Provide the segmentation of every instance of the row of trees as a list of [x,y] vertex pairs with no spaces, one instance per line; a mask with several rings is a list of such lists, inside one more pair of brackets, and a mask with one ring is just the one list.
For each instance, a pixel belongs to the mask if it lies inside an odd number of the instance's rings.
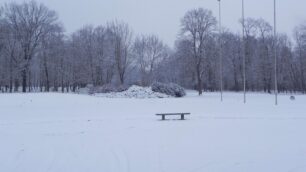
[[151,35],[146,35],[138,36],[134,39],[132,30],[126,23],[117,21],[108,22],[106,26],[86,26],[77,31],[70,36],[66,36],[55,12],[40,4],[33,1],[28,3],[18,4],[14,3],[6,4],[1,8],[0,29],[1,38],[0,41],[1,49],[0,62],[0,86],[2,90],[10,92],[17,91],[21,88],[23,92],[36,90],[45,91],[60,91],[74,91],[78,88],[91,84],[97,86],[108,84],[118,85],[131,84],[137,82],[143,85],[150,85],[156,79],[154,73],[159,63],[169,56],[169,49],[157,36]]
[[263,19],[258,19],[248,18],[244,21],[246,37],[244,41],[239,34],[232,33],[225,28],[220,36],[215,33],[216,19],[212,16],[211,11],[202,9],[196,9],[188,12],[182,20],[182,35],[176,44],[176,49],[174,55],[176,64],[180,68],[174,68],[177,74],[175,81],[184,86],[197,88],[200,95],[202,92],[202,87],[208,91],[215,91],[220,89],[220,70],[219,52],[221,43],[222,59],[225,65],[222,71],[223,75],[224,85],[225,90],[239,91],[243,90],[243,53],[245,53],[246,61],[246,84],[247,90],[254,91],[262,91],[270,93],[274,87],[274,78],[275,74],[274,69],[274,48],[276,45],[277,51],[277,74],[279,91],[284,92],[301,92],[305,93],[306,89],[305,86],[306,52],[306,25],[297,26],[294,32],[295,43],[291,42],[290,38],[285,34],[278,34],[276,40],[273,35],[273,28],[268,22]]
[[32,1],[19,4],[15,3],[5,4],[0,8],[0,88],[3,92],[26,91],[74,91],[89,84],[96,86],[111,85],[125,85],[136,84],[148,86],[156,81],[177,83],[187,88],[197,89],[201,95],[203,90],[210,91],[217,91],[220,85],[219,37],[221,42],[224,65],[223,75],[224,79],[224,88],[228,90],[239,91],[243,89],[242,53],[245,52],[246,58],[246,67],[247,89],[253,91],[262,91],[271,92],[273,88],[273,48],[277,45],[278,65],[278,75],[280,91],[293,91],[306,92],[306,26],[302,25],[297,27],[294,32],[294,44],[286,34],[279,34],[276,41],[274,41],[271,25],[262,19],[247,18],[245,22],[245,46],[242,46],[243,41],[240,35],[232,32],[224,28],[222,34],[218,35],[216,31],[216,20],[211,11],[201,8],[188,11],[182,19],[179,37],[175,44],[175,48],[171,49],[166,45],[155,35],[135,35],[127,23],[116,21],[109,22],[104,26],[86,26],[70,35],[65,35],[63,27],[60,23],[56,13],[42,4]]

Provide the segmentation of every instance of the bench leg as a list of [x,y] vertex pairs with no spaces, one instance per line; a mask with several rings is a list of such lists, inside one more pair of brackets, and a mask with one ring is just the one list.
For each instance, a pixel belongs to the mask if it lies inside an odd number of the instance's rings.
[[165,120],[165,115],[162,115],[162,120]]
[[181,116],[181,120],[185,120],[183,113]]

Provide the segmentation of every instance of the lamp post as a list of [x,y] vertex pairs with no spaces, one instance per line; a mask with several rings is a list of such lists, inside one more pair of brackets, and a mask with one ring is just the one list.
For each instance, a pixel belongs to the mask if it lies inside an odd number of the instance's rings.
[[276,35],[277,37],[276,32],[277,32],[276,29],[276,0],[274,0],[274,61],[275,65],[274,68],[275,72],[274,70],[275,74],[275,105],[278,105],[278,87],[277,72],[277,39]]
[[223,66],[222,51],[222,45],[221,38],[222,40],[221,35],[222,37],[221,33],[222,35],[221,15],[221,0],[218,0],[219,4],[219,50],[220,66],[220,86],[221,100],[222,103],[223,99]]
[[245,47],[245,20],[244,5],[244,0],[242,0],[242,36],[243,34],[242,39],[242,48],[243,64],[243,82],[244,98],[244,103],[246,103],[246,62]]

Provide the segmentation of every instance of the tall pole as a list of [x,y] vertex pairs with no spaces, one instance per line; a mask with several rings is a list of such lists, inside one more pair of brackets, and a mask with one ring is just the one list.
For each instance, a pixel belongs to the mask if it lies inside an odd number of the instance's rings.
[[219,4],[219,50],[220,66],[220,86],[221,100],[222,103],[223,99],[223,66],[222,51],[222,43],[221,39],[222,35],[221,36],[222,32],[221,17],[221,0],[218,0]]
[[244,5],[244,0],[242,0],[242,32],[243,36],[242,41],[242,48],[243,64],[243,82],[244,98],[244,103],[246,103],[246,62],[245,47],[245,20]]
[[274,65],[275,72],[274,70],[275,74],[275,105],[278,105],[278,87],[277,72],[277,39],[276,35],[277,37],[276,32],[277,32],[276,29],[276,0],[274,0],[274,59],[275,67]]

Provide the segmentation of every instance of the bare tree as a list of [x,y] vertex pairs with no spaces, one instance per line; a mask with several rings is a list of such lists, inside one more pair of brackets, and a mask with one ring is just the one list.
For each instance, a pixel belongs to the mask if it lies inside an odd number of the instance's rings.
[[98,26],[98,27],[94,29],[94,40],[95,38],[94,46],[95,52],[94,50],[94,55],[96,59],[95,62],[95,73],[96,71],[95,80],[95,85],[101,85],[108,84],[111,82],[113,75],[114,62],[112,58],[110,58],[110,50],[109,52],[110,47],[108,39],[108,31],[106,27],[102,26]]
[[61,57],[60,53],[62,53],[61,49],[63,45],[63,29],[61,26],[55,25],[51,28],[50,28],[48,33],[43,35],[41,43],[39,49],[40,50],[38,54],[40,61],[42,69],[41,70],[44,75],[40,80],[44,80],[45,86],[45,91],[50,92],[51,82],[53,79],[53,84],[52,84],[55,90],[57,90],[59,83],[58,84],[59,71],[62,69],[59,69],[61,60],[62,57]]
[[141,80],[141,85],[146,86],[151,85],[154,79],[154,73],[160,62],[161,63],[168,56],[167,49],[167,48],[163,43],[156,35],[144,36],[144,35],[137,38],[136,39],[134,43],[133,49],[133,53],[136,57],[137,59],[137,63],[140,70]]
[[242,42],[239,36],[230,32],[223,32],[223,34],[221,35],[223,51],[223,55],[224,63],[227,64],[225,70],[224,74],[225,76],[224,85],[225,89],[236,91],[238,91],[242,89],[243,83],[242,85],[243,80],[242,71],[241,71],[243,67],[241,62],[243,62],[241,50],[242,52],[241,46]]
[[269,23],[262,19],[257,19],[259,20],[255,20],[255,27],[256,27],[259,34],[259,57],[257,61],[258,61],[259,66],[259,70],[258,72],[261,78],[260,77],[261,82],[262,80],[263,90],[268,92],[271,93],[272,85],[273,70],[272,49],[274,45],[273,44],[273,37],[272,32],[273,28],[272,27]]
[[131,62],[130,55],[131,51],[132,37],[132,32],[127,23],[126,23],[115,21],[108,23],[108,29],[110,30],[111,34],[111,39],[114,53],[114,57],[118,74],[120,83],[121,84],[123,85],[125,80],[125,76],[127,69],[129,66]]
[[301,24],[301,25],[295,28],[294,33],[295,38],[296,46],[295,50],[297,59],[297,66],[299,70],[300,86],[301,90],[306,91],[306,52],[306,24]]
[[[4,65],[2,67],[6,74],[7,80],[4,85],[8,85],[9,89],[9,93],[13,91],[13,85],[15,85],[15,90],[17,90],[18,82],[18,75],[20,74],[18,64],[22,62],[22,57],[21,46],[19,41],[17,41],[16,36],[11,30],[7,23],[2,22],[1,27],[1,41],[2,45],[1,46],[2,51],[1,53],[3,62],[0,64]],[[15,84],[12,83],[16,82],[15,83]]]
[[20,42],[23,54],[23,61],[20,65],[21,72],[22,78],[22,87],[23,87],[22,91],[26,93],[27,82],[27,78],[31,61],[36,52],[35,52],[40,42],[42,37],[47,33],[50,26],[57,22],[57,16],[55,12],[50,10],[42,4],[38,4],[34,1],[31,1],[27,3],[18,4],[14,3],[6,4],[4,7],[4,16],[7,23],[10,28],[13,32],[19,42]]
[[194,66],[196,70],[198,88],[199,95],[201,95],[203,90],[202,82],[203,72],[204,74],[203,66],[203,62],[205,57],[205,53],[204,51],[208,37],[212,34],[215,29],[216,25],[216,18],[213,16],[211,11],[201,8],[197,9],[195,9],[187,12],[181,21],[181,26],[182,26],[181,30],[183,35],[187,37],[192,41],[193,51],[193,58],[195,59],[195,63]]

